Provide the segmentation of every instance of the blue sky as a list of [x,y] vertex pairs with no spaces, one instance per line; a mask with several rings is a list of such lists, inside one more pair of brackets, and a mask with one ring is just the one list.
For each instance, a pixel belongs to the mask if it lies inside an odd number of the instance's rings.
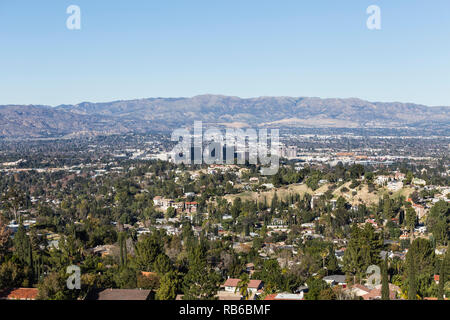
[[[430,105],[450,105],[450,0],[390,0],[386,1],[344,0],[278,1],[255,0],[183,0],[110,1],[100,0],[44,1],[0,0],[0,104],[73,104],[85,101],[95,102],[139,98],[192,96],[205,93],[231,95],[244,97],[271,96],[358,97],[373,101],[396,101],[420,103]],[[81,7],[81,30],[67,30],[66,25],[66,9],[71,3]],[[382,30],[368,30],[366,8],[373,4],[381,6]]]

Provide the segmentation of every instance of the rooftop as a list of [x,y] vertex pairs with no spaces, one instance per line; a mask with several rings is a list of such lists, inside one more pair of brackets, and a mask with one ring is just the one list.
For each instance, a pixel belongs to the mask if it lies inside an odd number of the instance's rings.
[[[241,279],[230,278],[226,280],[223,286],[228,287],[237,287],[240,280]],[[248,286],[248,288],[251,288],[258,289],[262,282],[261,280],[250,280]]]
[[99,292],[91,298],[94,300],[148,300],[151,290],[131,289],[106,289]]
[[15,288],[17,289],[6,290],[1,293],[0,294],[0,300],[35,300],[39,292],[37,288]]

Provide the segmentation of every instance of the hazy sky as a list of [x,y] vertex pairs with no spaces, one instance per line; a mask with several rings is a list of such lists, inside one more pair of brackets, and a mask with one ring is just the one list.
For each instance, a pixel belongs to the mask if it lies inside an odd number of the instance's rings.
[[[95,102],[137,98],[193,96],[206,93],[232,95],[244,97],[267,96],[358,97],[373,101],[392,101],[413,102],[431,105],[450,105],[450,1],[446,0],[370,0],[311,0],[307,1],[223,0],[142,0],[117,1],[95,0],[28,0],[0,0],[0,104],[73,104],[85,101]],[[366,27],[367,7],[374,4],[381,8],[381,30],[370,30]],[[67,7],[74,4],[81,8],[81,30],[66,29]]]

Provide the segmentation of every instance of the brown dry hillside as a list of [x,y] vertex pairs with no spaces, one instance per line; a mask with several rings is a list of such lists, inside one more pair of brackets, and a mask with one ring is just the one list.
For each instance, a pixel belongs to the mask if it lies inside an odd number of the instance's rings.
[[[225,196],[224,198],[231,202],[233,202],[235,198],[239,197],[243,200],[254,200],[263,201],[264,197],[266,197],[267,203],[270,203],[275,192],[280,199],[284,199],[291,194],[300,194],[302,197],[305,193],[314,194],[326,192],[331,184],[324,184],[318,189],[314,191],[304,184],[292,184],[294,185],[285,186],[267,191],[261,192],[246,191],[238,194]],[[375,192],[369,193],[367,184],[362,185],[361,188],[350,189],[351,182],[347,182],[333,191],[334,198],[337,198],[342,195],[350,204],[355,205],[363,203],[367,205],[377,205],[380,197],[389,192],[386,188],[378,188]],[[395,198],[401,195],[407,197],[415,190],[412,188],[404,188],[390,195],[391,198]],[[344,193],[340,190],[345,187],[350,191]],[[353,190],[357,192],[356,195],[352,195]]]

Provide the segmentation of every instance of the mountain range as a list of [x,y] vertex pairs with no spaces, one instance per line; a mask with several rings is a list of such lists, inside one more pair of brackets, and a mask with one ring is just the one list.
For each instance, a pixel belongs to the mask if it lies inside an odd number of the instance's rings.
[[383,128],[438,129],[442,132],[450,132],[450,107],[431,107],[410,103],[399,103],[371,102],[355,98],[343,99],[326,99],[307,97],[262,97],[245,99],[233,96],[211,95],[201,95],[190,98],[154,98],[98,103],[85,102],[74,105],[62,105],[55,107],[39,105],[0,105],[0,137],[13,139],[30,138],[67,137],[86,135],[100,135],[155,131],[168,131],[179,127],[192,126],[194,121],[201,120],[204,124],[230,127],[315,128]]

